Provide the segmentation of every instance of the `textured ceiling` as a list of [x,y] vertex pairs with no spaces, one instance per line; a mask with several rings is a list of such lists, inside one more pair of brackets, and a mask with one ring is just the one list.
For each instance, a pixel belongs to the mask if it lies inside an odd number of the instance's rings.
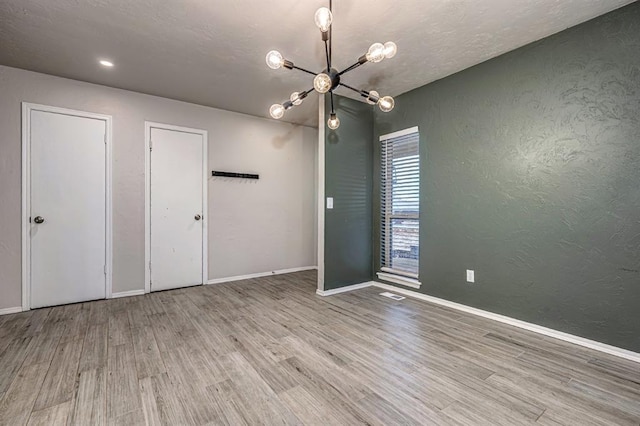
[[[266,52],[275,48],[296,65],[316,71],[323,67],[323,46],[313,20],[315,10],[329,2],[317,0],[230,0],[1,0],[0,5],[0,64],[266,117],[270,104],[286,100],[291,92],[312,87],[312,76],[284,69],[270,70],[264,62]],[[334,0],[334,34],[333,63],[339,69],[348,66],[364,53],[372,42],[394,40],[400,48],[395,58],[376,64],[368,63],[347,75],[343,81],[354,86],[395,96],[627,4],[634,0]],[[284,121],[317,126],[317,95],[311,94],[304,104],[286,113]],[[116,64],[112,69],[103,69],[96,61],[106,57]],[[337,93],[352,96],[350,92],[342,88]]]

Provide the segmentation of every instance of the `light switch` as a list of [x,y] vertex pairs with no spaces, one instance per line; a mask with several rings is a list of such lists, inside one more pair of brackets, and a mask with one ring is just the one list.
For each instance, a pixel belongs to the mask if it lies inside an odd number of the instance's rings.
[[475,281],[475,275],[474,270],[466,270],[466,276],[467,282],[474,283]]
[[333,197],[327,197],[327,203],[326,201],[327,209],[333,209],[333,204],[334,206],[333,200],[334,202]]

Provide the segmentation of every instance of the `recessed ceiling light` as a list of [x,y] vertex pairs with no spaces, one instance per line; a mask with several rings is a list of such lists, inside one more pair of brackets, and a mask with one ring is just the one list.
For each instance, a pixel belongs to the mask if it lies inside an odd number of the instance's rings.
[[107,67],[113,67],[114,64],[112,62],[105,60],[100,60],[99,63],[104,66]]

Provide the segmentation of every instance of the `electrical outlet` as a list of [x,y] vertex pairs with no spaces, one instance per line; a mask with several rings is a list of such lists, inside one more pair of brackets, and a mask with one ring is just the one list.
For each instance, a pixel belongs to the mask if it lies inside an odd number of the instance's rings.
[[334,201],[333,197],[327,197],[326,202],[326,208],[329,209],[333,209],[334,205]]
[[467,268],[466,273],[466,281],[470,283],[474,283],[475,281],[475,275],[474,270],[468,270]]

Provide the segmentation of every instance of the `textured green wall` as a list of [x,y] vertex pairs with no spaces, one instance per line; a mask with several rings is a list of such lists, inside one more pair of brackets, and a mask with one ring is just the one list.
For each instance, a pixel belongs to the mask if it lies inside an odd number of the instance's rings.
[[[325,291],[349,285],[370,281],[373,273],[372,255],[372,216],[373,118],[372,106],[364,103],[341,97],[335,97],[335,108],[341,123],[337,130],[326,129],[325,146],[325,197],[334,197],[334,209],[325,209]],[[327,96],[327,119],[330,106]]]
[[[397,97],[395,110],[386,115],[376,110],[374,140],[383,134],[418,125],[421,137],[421,169],[420,292],[640,352],[640,2],[634,4]],[[374,271],[379,269],[379,219],[374,215]],[[476,270],[476,284],[465,283],[466,268]],[[375,144],[374,176],[379,174],[379,143]],[[377,179],[374,185],[374,213],[379,207]]]

